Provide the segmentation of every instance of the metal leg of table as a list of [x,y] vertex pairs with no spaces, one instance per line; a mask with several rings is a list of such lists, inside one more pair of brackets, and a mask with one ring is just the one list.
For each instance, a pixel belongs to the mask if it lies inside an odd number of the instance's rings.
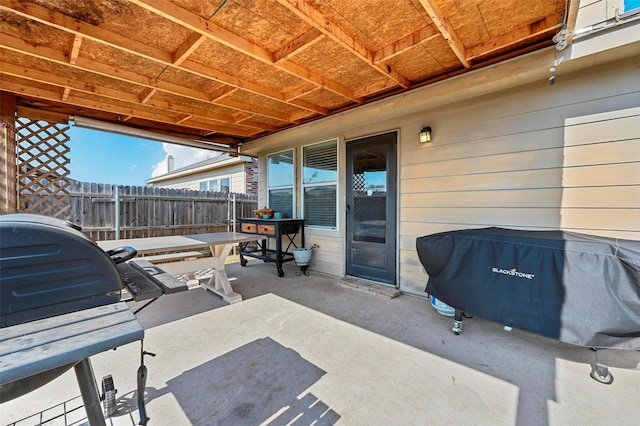
[[607,384],[608,385],[612,383],[614,379],[608,368],[608,350],[603,348],[592,348],[595,352],[595,364],[592,368],[590,376],[595,380],[603,384]]
[[74,366],[76,376],[80,389],[88,420],[91,426],[106,426],[95,379],[89,358],[85,358]]
[[282,252],[282,235],[278,235],[276,239],[276,248],[275,259],[277,270],[278,275],[279,277],[283,277],[284,276],[284,272],[282,266],[283,255]]

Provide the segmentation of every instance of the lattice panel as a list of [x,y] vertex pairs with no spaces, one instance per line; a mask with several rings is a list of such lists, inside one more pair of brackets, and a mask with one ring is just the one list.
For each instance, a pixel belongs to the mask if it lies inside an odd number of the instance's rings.
[[354,201],[353,199],[354,207],[354,217],[357,222],[364,220],[367,216],[367,207],[366,203],[362,202],[362,197],[366,196],[366,180],[365,173],[361,173],[357,174],[353,173],[353,191]]
[[365,175],[364,173],[356,174],[354,172],[353,177],[353,191],[358,193],[366,191],[365,190],[365,184],[366,180]]
[[69,176],[70,172],[69,167],[70,161],[68,155],[71,149],[68,147],[69,137],[67,133],[69,126],[65,124],[51,123],[43,121],[35,121],[25,118],[18,118],[16,124],[18,180],[18,207],[20,212],[41,214],[54,217],[64,218],[68,216],[70,208],[69,188],[70,184]]

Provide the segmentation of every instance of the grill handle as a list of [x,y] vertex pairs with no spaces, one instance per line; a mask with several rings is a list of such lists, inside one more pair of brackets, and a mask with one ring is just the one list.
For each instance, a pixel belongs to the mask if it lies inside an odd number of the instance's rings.
[[116,264],[119,264],[133,258],[137,255],[137,251],[133,247],[127,246],[121,246],[123,247],[118,247],[110,250],[106,252]]

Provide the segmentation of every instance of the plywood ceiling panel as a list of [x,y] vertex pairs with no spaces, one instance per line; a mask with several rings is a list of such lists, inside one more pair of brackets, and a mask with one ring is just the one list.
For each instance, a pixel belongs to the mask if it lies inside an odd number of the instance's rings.
[[0,0],[0,89],[15,94],[20,107],[85,116],[187,137],[195,136],[213,144],[223,141],[232,147],[252,139],[413,88],[552,44],[558,23],[565,20],[565,0],[541,0],[533,3],[516,0],[181,0],[38,0],[34,1]]

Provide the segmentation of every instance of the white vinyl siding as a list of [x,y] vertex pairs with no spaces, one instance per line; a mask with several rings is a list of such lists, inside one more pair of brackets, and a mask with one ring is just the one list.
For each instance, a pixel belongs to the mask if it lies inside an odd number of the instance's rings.
[[[429,112],[434,128],[434,142],[427,147],[407,139],[401,152],[400,247],[402,290],[418,293],[424,290],[427,278],[415,250],[415,239],[420,236],[447,230],[495,226],[537,230],[557,229],[629,239],[640,240],[640,108],[637,101],[637,66],[627,66],[606,72],[602,69],[578,77],[565,76],[564,81],[553,86],[537,84]],[[464,117],[463,124],[456,117]]]

